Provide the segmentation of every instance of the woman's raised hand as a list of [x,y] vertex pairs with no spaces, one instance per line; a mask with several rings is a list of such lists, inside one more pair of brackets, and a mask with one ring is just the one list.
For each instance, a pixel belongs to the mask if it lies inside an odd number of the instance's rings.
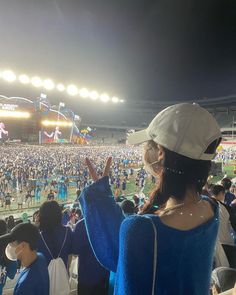
[[[90,175],[93,180],[93,181],[97,181],[99,178],[98,176],[95,168],[91,162],[87,157],[85,160],[85,161],[88,168],[89,172]],[[109,176],[109,173],[112,161],[112,157],[108,157],[106,163],[105,167],[103,171],[102,177],[107,176]]]

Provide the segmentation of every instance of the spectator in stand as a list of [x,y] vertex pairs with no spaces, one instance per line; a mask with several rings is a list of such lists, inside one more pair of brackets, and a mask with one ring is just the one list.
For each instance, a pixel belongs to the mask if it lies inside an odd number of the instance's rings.
[[135,207],[133,202],[129,200],[126,200],[122,201],[122,202],[120,206],[125,216],[127,217],[131,215],[135,214]]
[[136,194],[135,196],[134,194],[133,199],[135,206],[135,213],[138,213],[139,212],[140,200],[138,196]]
[[67,226],[70,221],[70,219],[71,213],[69,208],[67,208],[63,210],[62,213],[62,225]]
[[79,256],[78,275],[78,295],[108,295],[109,277],[109,273],[97,260],[90,245],[87,234],[84,219],[82,219],[76,223],[73,238],[72,246],[72,250],[73,254]]
[[220,206],[220,223],[219,234],[219,238],[222,244],[234,244],[233,238],[232,236],[233,230],[236,231],[236,217],[233,210],[231,206],[227,206],[224,202],[225,198],[225,188],[221,185],[212,185],[211,190],[212,197],[216,200],[217,200]]
[[[6,282],[7,278],[12,279],[14,279],[17,269],[17,263],[16,261],[12,261],[7,258],[5,252],[6,245],[5,243],[1,243],[0,248],[0,295],[2,295],[3,288]],[[0,236],[5,235],[7,232],[7,226],[5,221],[4,220],[0,220]]]
[[16,262],[18,259],[23,267],[14,290],[14,295],[49,295],[49,278],[47,266],[45,259],[42,254],[36,252],[39,237],[39,233],[37,228],[33,225],[29,223],[23,223],[16,226],[10,233],[0,237],[0,241],[8,244],[6,248],[6,255],[8,259]]
[[69,225],[73,230],[75,227],[75,226],[79,219],[79,217],[77,213],[77,209],[73,208],[71,211],[70,215],[70,219],[68,223],[68,227]]
[[111,191],[108,177],[112,158],[108,158],[103,174],[104,178],[99,179],[96,172],[90,161],[85,159],[94,183],[84,189],[80,196],[80,200],[90,241],[97,258],[106,268],[116,273],[115,295],[127,294],[144,295],[156,294],[175,295],[191,294],[208,295],[209,291],[214,252],[219,222],[219,208],[216,203],[207,197],[201,197],[201,191],[207,180],[211,166],[211,161],[214,157],[221,138],[220,128],[211,114],[196,104],[183,103],[166,108],[155,117],[147,129],[132,134],[127,138],[130,144],[147,142],[144,148],[144,162],[146,169],[153,175],[157,177],[157,187],[152,194],[150,200],[143,208],[142,215],[135,215],[125,219],[120,207],[116,204]]
[[61,208],[56,201],[45,201],[41,206],[39,210],[39,227],[41,232],[39,241],[38,245],[38,249],[45,257],[48,265],[52,259],[56,259],[57,257],[61,257],[64,263],[67,270],[69,266],[68,261],[69,255],[72,254],[71,248],[72,246],[72,230],[68,227],[62,225],[62,213]]
[[228,206],[230,206],[232,202],[233,201],[234,201],[236,197],[235,196],[234,194],[230,192],[230,190],[232,183],[230,179],[228,178],[223,178],[221,182],[222,186],[225,188],[225,196],[224,203]]

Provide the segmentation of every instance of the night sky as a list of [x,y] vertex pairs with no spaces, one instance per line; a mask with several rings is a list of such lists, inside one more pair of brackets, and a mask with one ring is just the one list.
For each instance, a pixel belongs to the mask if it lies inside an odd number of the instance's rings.
[[[181,100],[228,95],[236,93],[236,0],[195,0],[163,0],[159,1],[143,0],[38,0],[0,0],[0,28],[1,44],[0,48],[1,58],[0,68],[10,68],[18,72],[24,72],[48,77],[60,82],[75,83],[79,86],[107,92],[133,102],[137,100]],[[2,90],[6,87],[1,83]]]

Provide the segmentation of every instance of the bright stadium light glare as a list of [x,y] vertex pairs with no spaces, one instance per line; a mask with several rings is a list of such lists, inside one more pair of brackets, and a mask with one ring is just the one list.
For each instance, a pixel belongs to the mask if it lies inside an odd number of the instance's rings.
[[68,94],[74,96],[78,94],[78,89],[76,85],[71,84],[71,85],[68,86],[67,89]]
[[110,100],[110,96],[109,98],[108,94],[104,93],[100,95],[100,97],[101,101],[106,103],[107,102]]
[[118,103],[119,102],[119,98],[117,97],[112,97],[112,102],[114,103]]
[[60,84],[57,85],[57,90],[61,92],[63,92],[65,90],[65,86],[64,85],[60,83]]
[[10,70],[5,70],[7,71],[3,71],[2,76],[3,79],[8,82],[12,82],[16,80],[16,76],[14,72]]
[[43,85],[45,89],[50,90],[54,89],[55,87],[55,86],[54,82],[50,79],[47,79],[43,81]]
[[41,87],[42,85],[42,80],[38,77],[36,76],[32,78],[31,81],[32,85],[36,87]]
[[30,81],[30,79],[27,75],[23,74],[19,76],[19,81],[23,84],[28,84]]
[[88,89],[84,88],[83,88],[79,90],[79,94],[82,98],[86,98],[89,97],[89,93]]
[[113,103],[124,103],[124,99],[121,99],[115,96],[109,96],[104,90],[104,93],[98,93],[97,91],[93,90],[91,91],[85,87],[79,89],[76,85],[72,84],[69,84],[57,83],[50,79],[42,79],[38,76],[36,75],[32,77],[24,73],[20,74],[16,74],[11,70],[7,70],[1,69],[0,72],[0,79],[2,78],[4,80],[8,82],[14,82],[17,78],[17,81],[25,85],[30,84],[37,88],[51,90],[55,89],[56,90],[60,92],[67,91],[68,95],[74,96],[78,95],[83,98],[89,98],[94,101],[99,100],[105,103],[109,102],[109,101]]
[[24,118],[26,119],[30,117],[30,113],[28,112],[13,111],[1,110],[0,111],[0,117],[9,118]]
[[97,91],[92,91],[89,93],[89,97],[93,100],[97,100],[99,97],[99,95]]
[[45,120],[40,123],[44,126],[57,126],[66,127],[70,127],[74,124],[71,122],[57,121],[53,121]]

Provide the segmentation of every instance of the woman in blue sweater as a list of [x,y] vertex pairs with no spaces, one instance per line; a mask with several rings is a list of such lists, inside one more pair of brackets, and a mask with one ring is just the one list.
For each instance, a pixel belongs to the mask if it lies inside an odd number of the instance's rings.
[[97,258],[101,264],[111,271],[116,272],[115,294],[124,295],[208,295],[209,291],[214,249],[218,228],[218,206],[209,199],[201,196],[201,190],[206,182],[215,153],[221,137],[220,129],[214,118],[207,111],[195,104],[178,104],[165,109],[154,118],[147,129],[130,135],[128,139],[131,144],[145,142],[143,159],[145,167],[151,174],[157,177],[157,187],[151,195],[149,202],[145,204],[142,214],[124,219],[121,209],[115,202],[110,188],[108,176],[112,158],[108,159],[104,172],[103,178],[99,179],[90,161],[86,160],[91,175],[95,182],[83,190],[80,199],[90,241]]

